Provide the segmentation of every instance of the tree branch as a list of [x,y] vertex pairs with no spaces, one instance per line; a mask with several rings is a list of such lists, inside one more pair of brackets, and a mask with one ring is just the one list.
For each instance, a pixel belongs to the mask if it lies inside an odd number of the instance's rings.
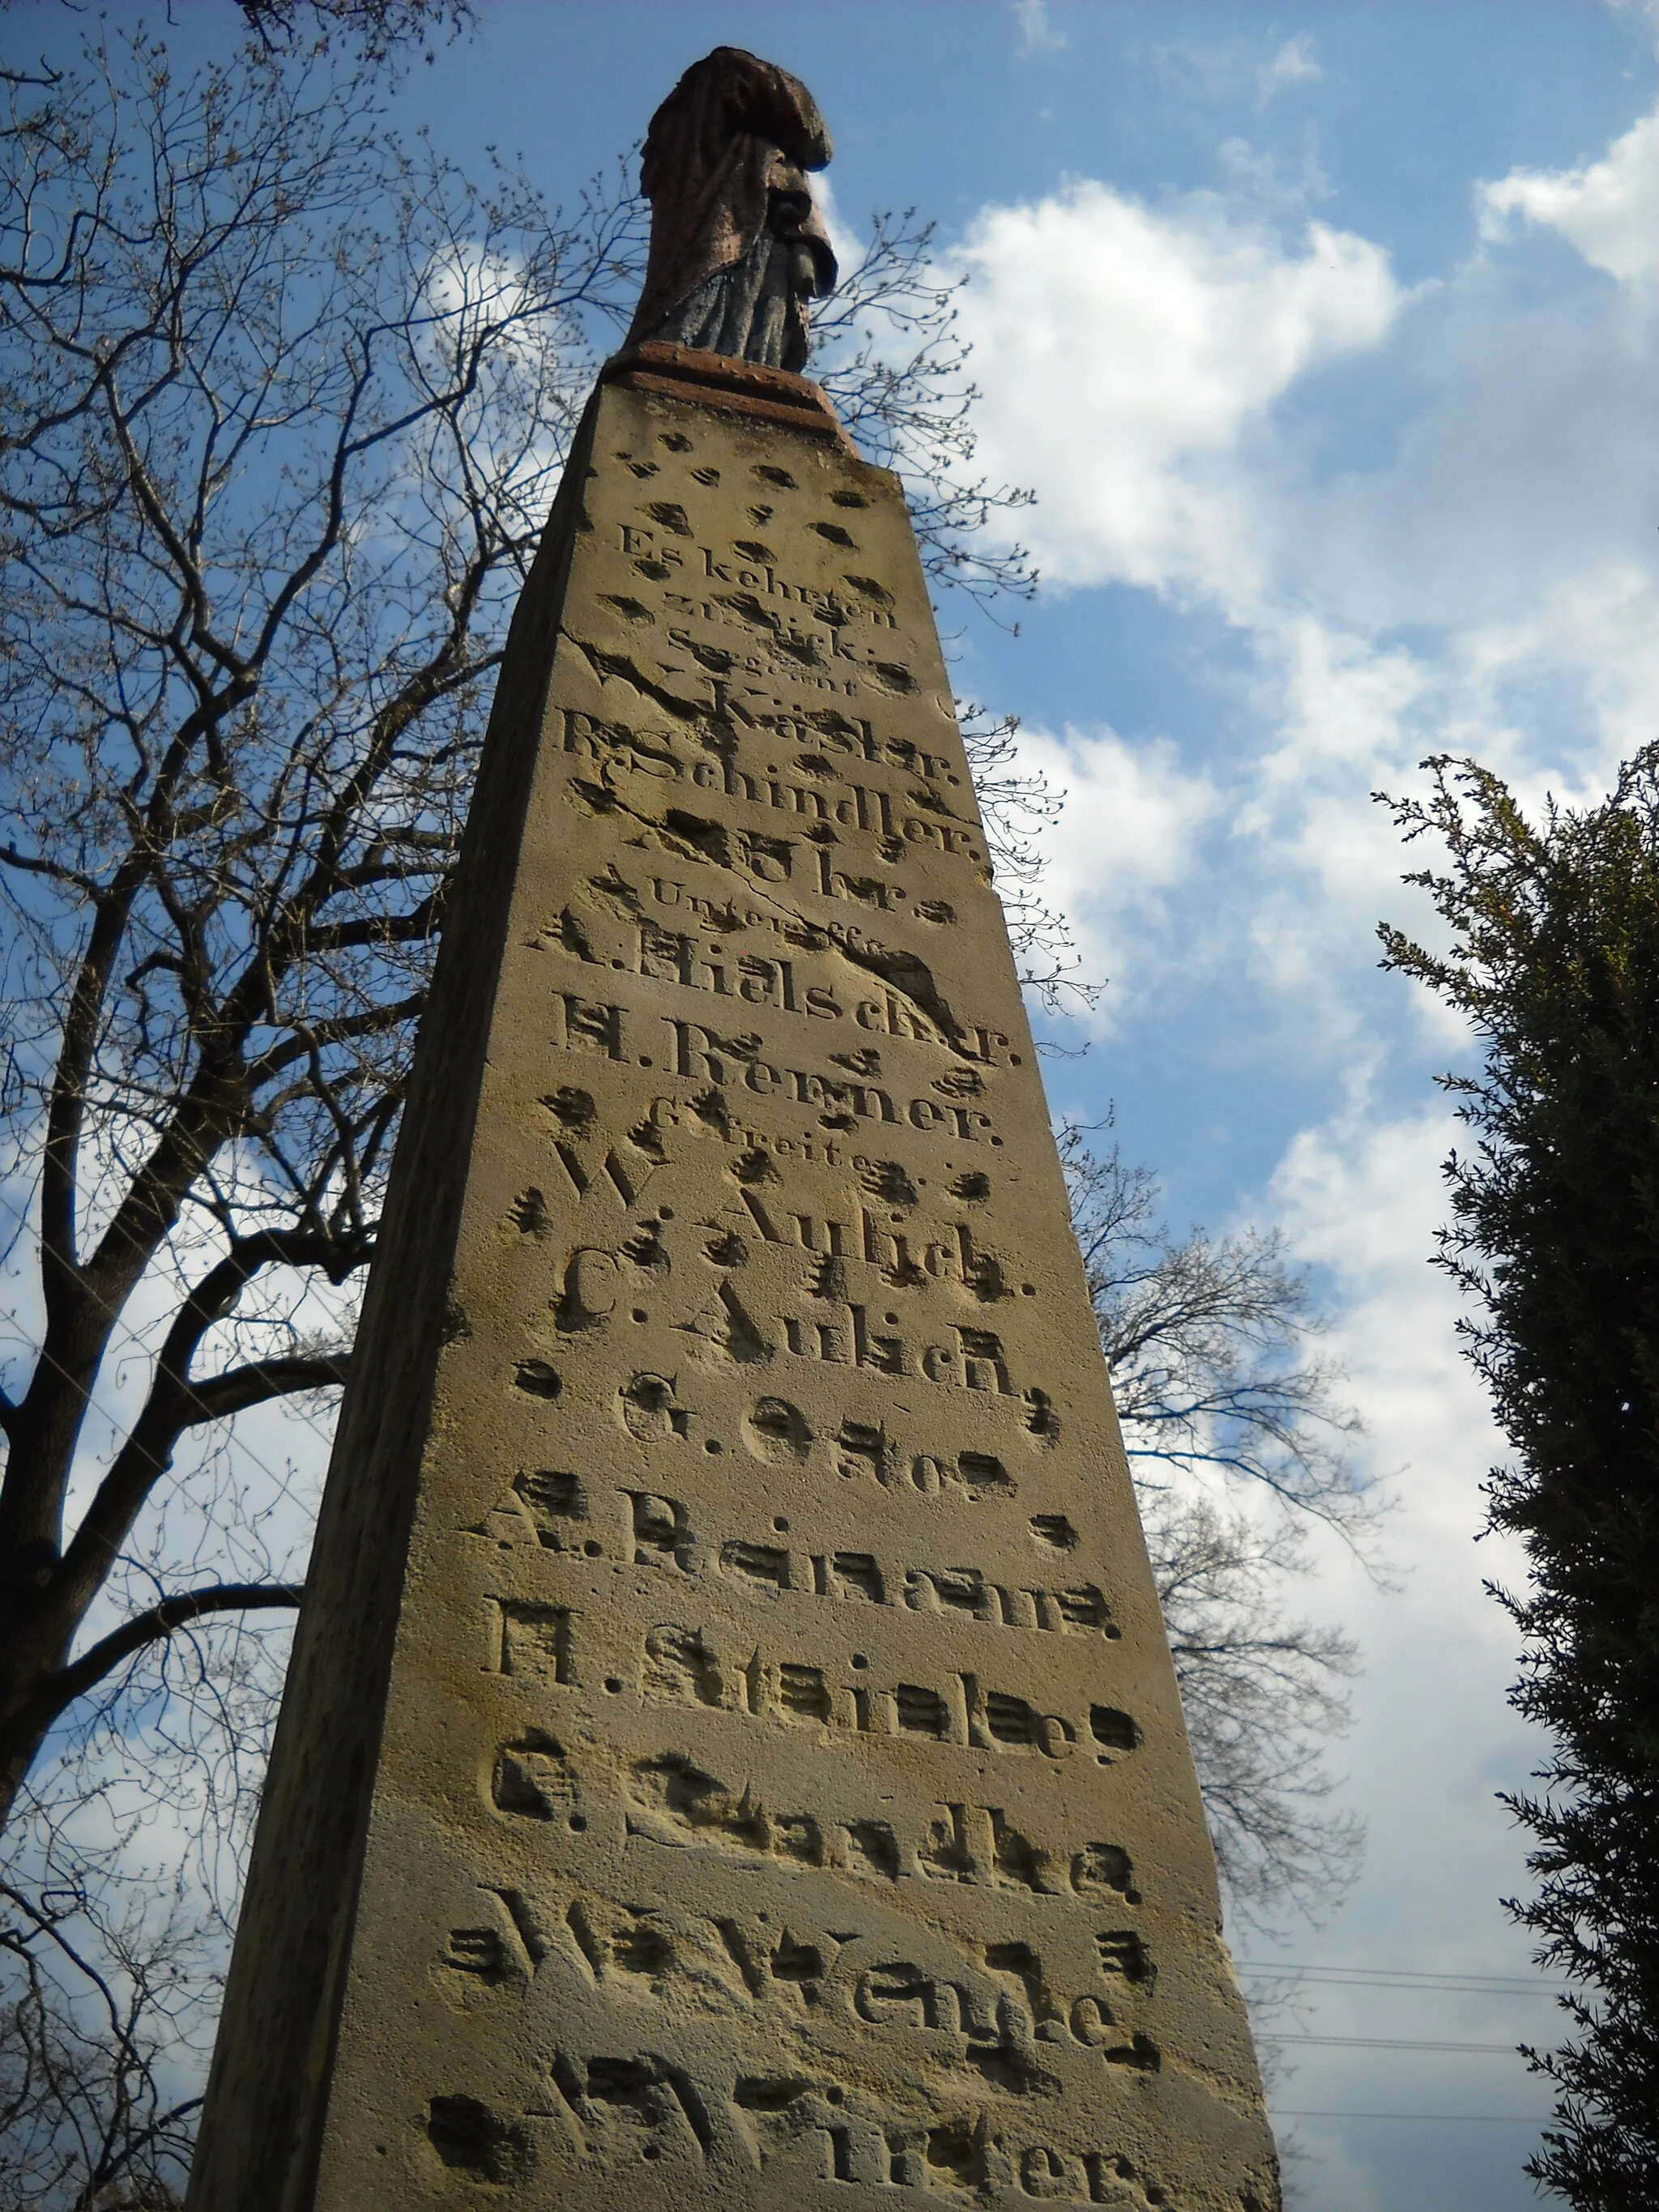
[[44,1686],[27,1717],[35,1725],[48,1725],[72,1703],[92,1689],[125,1660],[191,1620],[216,1613],[239,1610],[252,1611],[297,1607],[303,1599],[303,1584],[216,1584],[164,1600],[125,1622],[64,1668]]
[[343,1387],[349,1371],[349,1355],[317,1357],[295,1356],[247,1364],[186,1386],[195,1409],[182,1425],[191,1426],[225,1418],[273,1399],[318,1389]]
[[349,1356],[295,1357],[246,1364],[200,1382],[159,1377],[143,1412],[101,1482],[66,1552],[56,1578],[66,1601],[84,1607],[107,1573],[154,1484],[169,1463],[179,1438],[185,1431],[283,1396],[343,1384],[349,1370]]

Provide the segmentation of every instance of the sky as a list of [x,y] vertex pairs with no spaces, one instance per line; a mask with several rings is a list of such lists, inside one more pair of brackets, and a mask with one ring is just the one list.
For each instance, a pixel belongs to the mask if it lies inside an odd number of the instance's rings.
[[[752,46],[806,79],[836,133],[835,208],[854,238],[871,209],[915,207],[937,219],[945,262],[964,275],[985,472],[1037,494],[1019,526],[1043,574],[1016,636],[947,605],[960,690],[1022,718],[1024,757],[1068,793],[1051,846],[1050,896],[1072,918],[1085,972],[1110,981],[1047,1066],[1055,1111],[1116,1121],[1128,1152],[1158,1170],[1176,1223],[1279,1224],[1328,1303],[1372,1470],[1394,1494],[1384,1588],[1333,1547],[1305,1606],[1354,1632],[1365,1653],[1344,1797],[1369,1824],[1365,1871],[1329,1922],[1245,1951],[1314,1966],[1273,2093],[1299,2203],[1315,2212],[1517,2212],[1538,2200],[1519,2171],[1548,2099],[1509,2048],[1554,2018],[1500,1899],[1525,1885],[1524,1852],[1496,1793],[1523,1787],[1539,1748],[1506,1708],[1514,1632],[1481,1585],[1521,1570],[1480,1531],[1481,1474],[1502,1449],[1454,1342],[1455,1298],[1428,1265],[1454,1125],[1434,1073],[1469,1062],[1469,1040],[1415,988],[1377,971],[1376,921],[1429,926],[1378,789],[1420,793],[1425,753],[1474,752],[1529,799],[1589,798],[1654,730],[1659,635],[1652,618],[1659,311],[1659,12],[1597,0],[1326,0],[1304,7],[1051,0],[841,0],[833,7],[681,0],[481,0],[479,32],[415,72],[397,106],[465,161],[496,143],[558,198],[629,144],[682,67],[718,41]],[[173,41],[188,54],[224,46],[228,0],[175,0]]]

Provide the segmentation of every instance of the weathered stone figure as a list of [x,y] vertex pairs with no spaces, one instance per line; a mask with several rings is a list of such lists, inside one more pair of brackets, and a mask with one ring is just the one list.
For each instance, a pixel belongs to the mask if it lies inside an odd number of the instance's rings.
[[751,57],[722,49],[687,76],[653,125],[646,171],[658,218],[641,333],[602,374],[512,627],[411,1081],[298,1631],[187,2204],[200,2212],[1278,2212],[1275,2162],[1243,2004],[1220,1934],[1212,1855],[1017,975],[900,481],[859,457],[817,386],[767,362],[802,357],[805,297],[830,276],[799,173],[829,143],[805,89]]
[[740,49],[721,46],[687,70],[653,118],[643,150],[641,188],[653,207],[653,224],[646,281],[629,342],[665,341],[795,373],[804,368],[808,350],[806,301],[828,295],[836,283],[836,263],[804,173],[825,167],[833,154],[829,133],[809,92],[799,79]]

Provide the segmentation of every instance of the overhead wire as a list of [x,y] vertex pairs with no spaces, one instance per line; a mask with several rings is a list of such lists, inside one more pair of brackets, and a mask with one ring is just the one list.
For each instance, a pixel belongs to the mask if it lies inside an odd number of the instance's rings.
[[[1269,1978],[1295,1977],[1316,1988],[1394,1990],[1424,1995],[1473,1995],[1504,1999],[1558,1996],[1565,1985],[1500,1975],[1480,1976],[1364,1966],[1240,1960],[1237,1965],[1240,1974]],[[1256,2031],[1262,2043],[1297,2047],[1512,2057],[1518,2055],[1515,2044],[1438,2039],[1325,2034],[1261,2026]],[[1547,2116],[1387,2113],[1278,2108],[1284,2118],[1396,2120],[1404,2121],[1443,2119],[1470,2124],[1541,2124]]]
[[1413,2051],[1515,2056],[1516,2050],[1515,2044],[1318,2034],[1275,2031],[1270,2028],[1261,2030],[1261,2040],[1269,2043],[1378,2050]]
[[1442,2122],[1455,2124],[1544,2125],[1551,2115],[1472,2115],[1441,2112],[1421,2113],[1334,2111],[1275,2107],[1276,2118],[1422,2123]]
[[1238,1972],[1270,1978],[1299,1977],[1313,1983],[1338,1987],[1374,1987],[1498,1996],[1517,1995],[1553,1996],[1563,1993],[1566,1985],[1528,1978],[1470,1974],[1459,1975],[1379,1967],[1320,1965],[1285,1961],[1274,1963],[1237,1960]]

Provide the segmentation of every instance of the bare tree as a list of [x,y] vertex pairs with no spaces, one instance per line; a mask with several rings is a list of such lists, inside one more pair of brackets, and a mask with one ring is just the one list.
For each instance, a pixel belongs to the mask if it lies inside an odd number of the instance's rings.
[[120,1919],[107,1917],[110,1891],[99,1899],[81,1887],[58,1887],[38,1896],[0,1884],[0,2203],[14,2212],[167,2212],[180,2204],[200,2098],[191,2064],[210,2032],[217,1999],[193,1915],[177,1902],[160,1916],[131,1888],[113,1893]]
[[998,890],[1022,982],[1048,1014],[1070,1014],[1096,1005],[1105,985],[1085,975],[1068,920],[1048,903],[1042,890],[1048,866],[1046,836],[1063,811],[1066,794],[1022,762],[1018,740],[1020,721],[1015,714],[994,717],[979,703],[958,698],[955,705],[986,829]]
[[236,0],[243,17],[253,34],[270,51],[292,51],[307,39],[325,51],[337,34],[355,41],[367,61],[383,61],[398,50],[417,46],[428,64],[434,59],[434,41],[441,37],[447,42],[476,27],[477,11],[472,0]]
[[[534,526],[530,511],[569,417],[553,353],[603,276],[607,234],[554,241],[510,186],[486,204],[437,167],[387,169],[369,88],[353,117],[333,87],[267,66],[177,88],[161,51],[139,40],[12,118],[3,274],[5,670],[11,834],[0,855],[9,926],[9,1132],[31,1193],[40,1312],[33,1364],[0,1402],[8,1448],[0,1536],[9,1586],[0,1656],[0,1784],[9,1799],[56,1718],[144,1645],[210,1612],[295,1601],[291,1579],[222,1576],[131,1607],[112,1632],[70,1660],[72,1644],[185,1436],[282,1395],[339,1381],[339,1352],[276,1343],[252,1287],[311,1270],[343,1283],[373,1249],[373,1201],[454,836],[467,727],[489,665],[490,616]],[[143,1401],[72,1528],[64,1510],[94,1389],[135,1292],[161,1269],[176,1297]],[[508,447],[481,473],[474,418],[500,395],[510,401]],[[338,251],[349,220],[363,250]]]
[[1340,1899],[1357,1872],[1364,1832],[1354,1814],[1330,1805],[1338,1784],[1325,1764],[1329,1746],[1350,1724],[1349,1706],[1340,1684],[1357,1670],[1358,1648],[1342,1632],[1286,1615],[1285,1583],[1307,1571],[1305,1547],[1294,1526],[1262,1524],[1246,1512],[1228,1512],[1205,1498],[1165,1496],[1145,1500],[1143,1521],[1220,1872],[1235,1914],[1259,1922],[1287,1907],[1315,1917]]
[[1377,1509],[1351,1454],[1360,1423],[1338,1399],[1339,1370],[1309,1351],[1321,1324],[1305,1275],[1286,1264],[1279,1237],[1255,1230],[1214,1240],[1200,1230],[1174,1239],[1158,1217],[1158,1191],[1151,1170],[1127,1163],[1116,1141],[1094,1151],[1083,1127],[1066,1126],[1060,1146],[1088,1282],[1119,1411],[1219,1866],[1234,1911],[1257,1920],[1287,1905],[1314,1912],[1340,1898],[1355,1873],[1362,1834],[1352,1817],[1329,1808],[1335,1785],[1324,1760],[1349,1715],[1340,1681],[1355,1672],[1357,1649],[1346,1635],[1287,1615],[1286,1583],[1309,1570],[1305,1522],[1323,1522],[1357,1546],[1367,1539]]
[[1037,580],[1023,549],[1010,544],[1000,519],[1032,505],[1035,494],[975,474],[974,409],[981,393],[969,374],[969,347],[956,331],[956,297],[965,280],[941,272],[932,255],[937,228],[911,209],[896,216],[878,212],[860,258],[826,306],[815,311],[813,375],[827,388],[848,432],[872,460],[897,471],[904,478],[908,511],[927,570],[936,583],[965,592],[982,610],[996,612],[1010,599],[1029,599]]

